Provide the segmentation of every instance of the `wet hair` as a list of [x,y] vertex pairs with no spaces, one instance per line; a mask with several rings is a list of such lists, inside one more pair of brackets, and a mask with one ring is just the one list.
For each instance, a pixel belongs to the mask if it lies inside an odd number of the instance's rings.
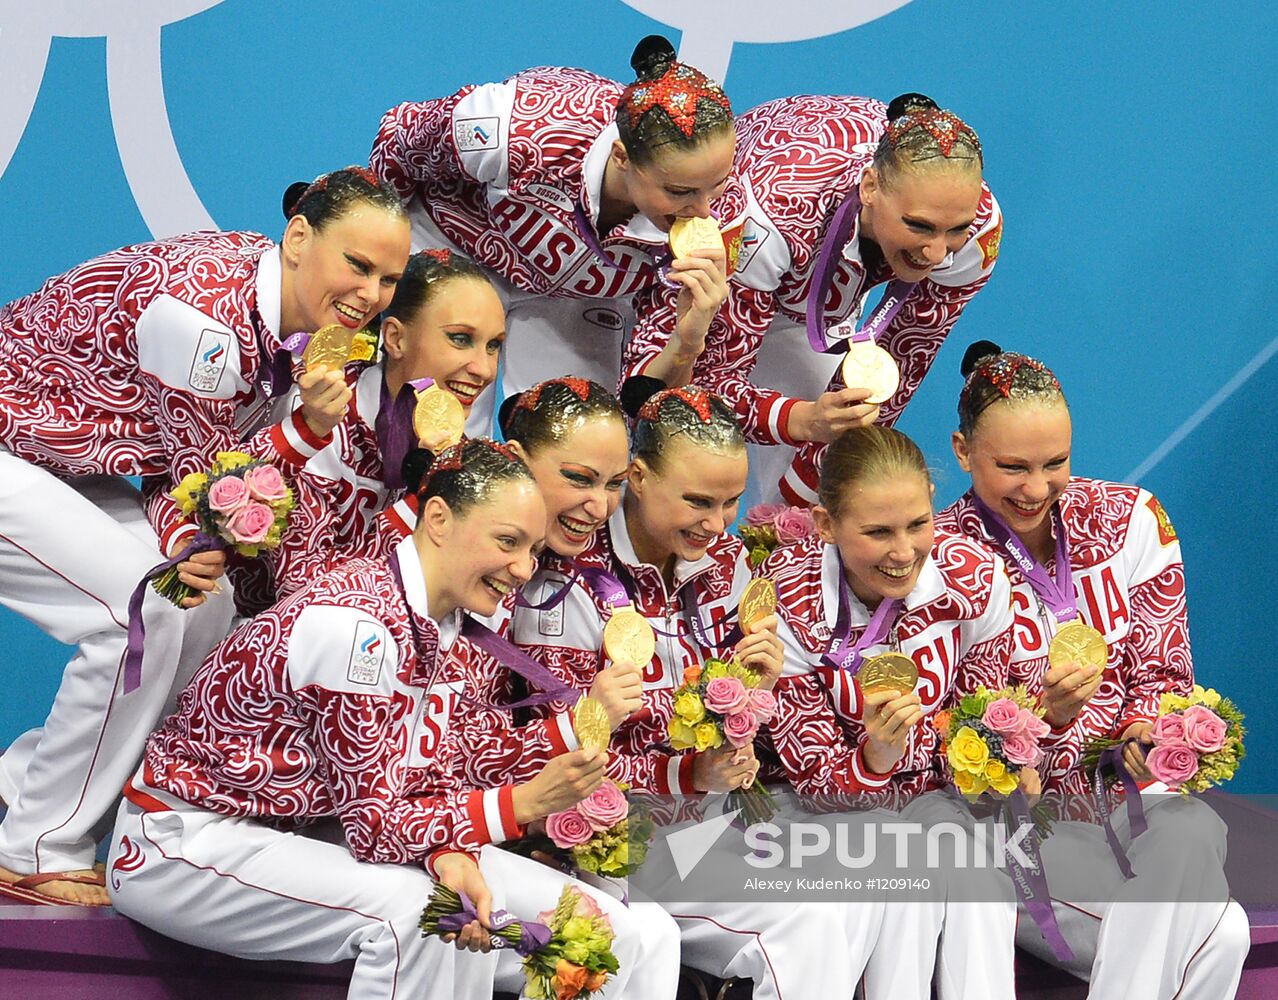
[[491,284],[489,276],[471,258],[446,250],[424,250],[410,256],[403,273],[397,284],[393,298],[383,313],[383,318],[394,318],[407,323],[447,284],[460,279],[477,280]]
[[630,159],[640,166],[652,162],[661,147],[672,146],[680,150],[691,150],[716,135],[733,135],[733,116],[727,96],[719,85],[694,68],[677,61],[673,45],[661,35],[649,35],[639,42],[630,58],[637,80],[626,88],[618,102],[616,117],[620,138]]
[[925,164],[953,164],[965,169],[975,168],[979,173],[983,165],[982,147],[976,132],[957,115],[942,109],[929,97],[916,93],[907,93],[894,98],[887,108],[888,124],[877,146],[873,161],[875,169],[884,184],[888,186],[899,172]]
[[999,400],[1066,401],[1057,377],[1039,360],[1014,352],[1005,352],[995,343],[983,340],[972,344],[965,353],[961,366],[965,382],[958,401],[959,432],[969,439],[982,413]]
[[469,509],[490,499],[500,483],[519,480],[533,481],[532,473],[520,458],[507,446],[484,438],[472,438],[446,448],[436,456],[424,448],[412,449],[403,461],[404,483],[420,497],[422,510],[431,497],[440,497],[456,515],[464,515]]
[[300,181],[290,184],[283,195],[282,206],[286,220],[301,215],[316,229],[322,229],[330,222],[347,214],[354,205],[367,202],[394,216],[406,218],[407,214],[397,194],[365,167],[351,166],[321,176],[310,182]]
[[915,442],[901,431],[877,424],[849,429],[842,433],[828,446],[822,463],[818,489],[819,501],[832,517],[838,517],[850,487],[906,474],[917,474],[930,486],[931,478],[924,456]]
[[592,418],[614,419],[624,425],[624,416],[617,400],[607,389],[592,381],[574,377],[563,377],[544,381],[504,401],[499,414],[499,424],[506,439],[518,442],[530,456],[547,446],[561,444],[580,423]]
[[642,458],[651,470],[659,474],[663,471],[666,451],[677,436],[684,436],[697,446],[718,454],[728,454],[744,449],[745,439],[736,415],[721,398],[695,385],[667,389],[655,379],[648,379],[649,389],[660,387],[658,391],[650,392],[647,398],[640,398],[633,390],[625,401],[628,412],[636,416],[632,437],[632,450],[635,457]]

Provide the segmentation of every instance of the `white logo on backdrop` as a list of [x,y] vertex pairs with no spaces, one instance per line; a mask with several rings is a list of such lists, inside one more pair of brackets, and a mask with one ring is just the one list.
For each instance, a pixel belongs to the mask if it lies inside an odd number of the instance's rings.
[[106,70],[112,122],[123,169],[141,215],[156,238],[216,226],[191,184],[175,145],[165,103],[160,56],[162,27],[217,6],[223,0],[39,0],[0,0],[0,157],[0,174],[4,173],[23,134],[41,85],[53,37],[106,37]]
[[826,36],[865,24],[905,5],[910,0],[805,0],[787,5],[781,14],[775,0],[702,0],[693,4],[685,0],[622,0],[630,7],[683,31],[678,57],[716,80],[724,80],[734,42],[759,43],[791,42]]

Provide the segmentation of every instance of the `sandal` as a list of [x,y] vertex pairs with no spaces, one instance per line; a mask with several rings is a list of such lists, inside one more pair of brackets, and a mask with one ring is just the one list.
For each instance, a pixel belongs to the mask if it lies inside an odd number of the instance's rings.
[[62,882],[96,886],[105,889],[105,872],[97,868],[89,871],[59,872],[38,873],[26,876],[13,883],[0,881],[0,895],[25,903],[41,905],[88,906],[109,906],[109,901],[98,903],[81,903],[40,892],[39,887],[52,882]]

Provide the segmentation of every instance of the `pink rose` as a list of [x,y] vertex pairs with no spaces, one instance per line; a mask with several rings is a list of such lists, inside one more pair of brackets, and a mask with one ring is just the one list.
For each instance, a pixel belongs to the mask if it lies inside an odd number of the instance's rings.
[[1219,750],[1225,745],[1227,729],[1226,723],[1213,711],[1202,705],[1192,705],[1182,713],[1185,742],[1200,753],[1210,753]]
[[779,543],[784,544],[791,544],[809,537],[815,532],[815,527],[812,512],[806,508],[790,507],[778,514],[774,522],[775,529]]
[[1004,737],[1003,742],[1003,753],[1009,762],[1021,766],[1035,766],[1042,756],[1036,740],[1022,733],[1017,733]]
[[1051,732],[1051,726],[1030,710],[1022,708],[1019,725],[1021,733],[1038,743]]
[[1186,743],[1185,730],[1185,721],[1179,713],[1172,713],[1158,717],[1154,722],[1151,734],[1154,743],[1158,745],[1169,743]]
[[745,517],[745,524],[751,526],[763,526],[772,525],[779,514],[787,508],[782,504],[760,504],[750,508]]
[[618,823],[628,815],[628,805],[623,792],[611,781],[605,780],[592,794],[578,804],[575,808],[589,823],[595,832],[604,832]]
[[748,691],[747,709],[753,714],[757,722],[761,724],[769,721],[775,713],[777,704],[774,694],[770,691],[755,688]]
[[754,714],[748,710],[734,713],[727,715],[723,723],[723,729],[725,737],[732,746],[739,748],[749,745],[753,740],[758,729],[759,724]]
[[719,677],[708,682],[704,697],[704,705],[710,711],[721,714],[738,712],[746,707],[748,698],[748,690],[737,677]]
[[244,481],[252,498],[268,503],[281,500],[286,496],[287,487],[281,474],[275,466],[267,465],[251,468],[244,476]]
[[546,821],[546,833],[558,848],[569,848],[583,844],[591,839],[593,832],[590,822],[575,808],[551,814]]
[[1192,778],[1199,769],[1198,755],[1192,747],[1186,743],[1165,743],[1153,746],[1146,758],[1146,765],[1155,778],[1162,781],[1173,789]]
[[982,722],[996,733],[1003,736],[1016,734],[1022,732],[1022,708],[1009,698],[1001,698],[990,702],[987,706],[982,718]]
[[228,517],[225,526],[235,544],[256,544],[262,542],[270,531],[275,521],[275,515],[269,506],[255,501],[251,501]]
[[250,501],[249,491],[243,479],[235,475],[226,475],[212,482],[208,491],[208,500],[211,510],[230,515]]

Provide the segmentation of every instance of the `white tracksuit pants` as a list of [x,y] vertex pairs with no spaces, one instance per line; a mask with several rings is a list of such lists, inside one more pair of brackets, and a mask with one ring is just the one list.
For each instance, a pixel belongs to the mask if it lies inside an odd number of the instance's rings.
[[[127,916],[180,941],[242,957],[332,963],[354,958],[355,966],[348,995],[353,1000],[419,1000],[453,998],[489,1000],[494,990],[519,993],[525,985],[518,956],[510,950],[483,954],[459,951],[435,937],[423,937],[417,925],[434,883],[421,866],[367,863],[356,860],[343,843],[278,831],[250,819],[223,816],[190,806],[147,813],[128,800],[121,803],[108,862],[108,885],[116,908]],[[680,962],[678,932],[672,920],[657,908],[629,909],[606,894],[574,882],[606,911],[616,934],[613,949],[621,967],[602,992],[604,997],[632,1000],[674,1000]],[[493,906],[529,918],[554,906],[568,877],[538,863],[487,845],[480,853],[480,867],[493,894]],[[327,824],[320,833],[340,840],[340,831]]]
[[[0,830],[0,865],[22,874],[89,868],[93,864],[96,841],[108,826],[122,786],[136,766],[146,737],[154,728],[175,687],[187,678],[228,627],[232,608],[229,592],[188,613],[149,590],[142,609],[147,629],[141,688],[123,694],[123,659],[126,646],[129,596],[144,573],[162,560],[138,493],[125,480],[113,477],[88,477],[64,480],[0,448],[0,602],[57,640],[75,647],[43,729],[22,736],[4,759],[0,790],[9,806]],[[20,651],[10,650],[10,678],[18,679]]]
[[1058,822],[1041,848],[1058,924],[1076,959],[1070,963],[1057,962],[1032,920],[1023,913],[1018,922],[1017,943],[1030,952],[1090,982],[1089,996],[1102,1000],[1216,1000],[1234,996],[1250,944],[1249,921],[1239,904],[1230,900],[1223,870],[1227,828],[1218,815],[1199,799],[1163,795],[1146,798],[1147,831],[1133,841],[1124,805],[1113,816],[1114,830],[1125,849],[1136,877],[1124,881],[1099,824]]

